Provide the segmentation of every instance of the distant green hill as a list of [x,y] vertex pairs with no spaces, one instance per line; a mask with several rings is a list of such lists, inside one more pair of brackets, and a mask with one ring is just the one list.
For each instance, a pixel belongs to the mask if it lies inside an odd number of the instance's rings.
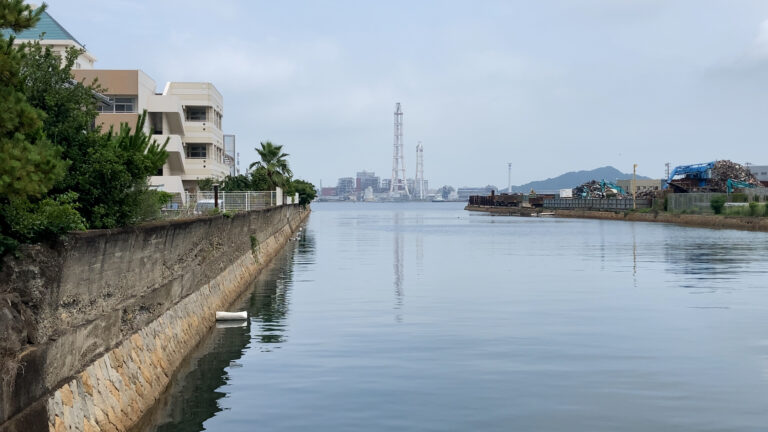
[[[576,171],[563,174],[554,178],[550,178],[545,180],[533,181],[522,185],[512,186],[512,192],[522,192],[526,193],[533,189],[537,192],[552,192],[567,188],[573,188],[586,182],[593,180],[604,180],[614,181],[618,179],[632,179],[632,173],[623,173],[617,169],[611,166],[607,166],[587,171]],[[636,179],[650,179],[650,177],[637,175]]]

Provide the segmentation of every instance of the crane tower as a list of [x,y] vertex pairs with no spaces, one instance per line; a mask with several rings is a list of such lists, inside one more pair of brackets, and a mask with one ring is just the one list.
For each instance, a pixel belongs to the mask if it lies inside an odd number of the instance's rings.
[[423,166],[423,145],[420,140],[416,147],[416,173],[414,186],[416,190],[414,192],[415,196],[420,200],[423,200],[425,198],[425,194]]
[[405,167],[403,147],[403,113],[401,109],[401,105],[398,101],[396,104],[394,115],[394,138],[393,161],[392,176],[390,186],[390,197],[410,197],[405,176]]

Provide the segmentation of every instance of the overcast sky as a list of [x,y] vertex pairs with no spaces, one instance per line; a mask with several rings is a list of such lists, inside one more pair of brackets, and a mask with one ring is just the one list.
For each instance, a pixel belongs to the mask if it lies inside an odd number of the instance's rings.
[[359,170],[372,170],[385,179],[391,176],[394,104],[403,103],[406,165],[409,177],[414,175],[416,141],[424,142],[424,172],[432,187],[494,184],[503,188],[507,182],[507,162],[513,162],[512,184],[556,176],[564,172],[612,165],[627,173],[636,162],[640,174],[661,178],[665,161],[676,165],[722,159],[768,165],[768,0],[718,0],[368,1],[192,1],[49,0],[49,12],[97,57],[99,69],[142,69],[162,87],[166,81],[210,81],[224,94],[224,132],[236,134],[243,169],[257,157],[252,148],[265,139],[283,145],[297,176],[328,187]]

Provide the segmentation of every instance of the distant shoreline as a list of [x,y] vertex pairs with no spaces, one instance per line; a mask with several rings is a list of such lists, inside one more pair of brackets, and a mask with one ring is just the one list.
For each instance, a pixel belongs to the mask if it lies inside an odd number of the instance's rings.
[[730,229],[748,231],[768,232],[768,218],[762,217],[749,217],[710,215],[677,214],[662,212],[616,212],[606,211],[530,209],[521,213],[511,211],[510,208],[498,207],[475,206],[467,205],[464,210],[483,212],[500,215],[535,216],[543,211],[555,217],[629,221],[638,222],[648,222],[667,223],[691,227],[717,229]]

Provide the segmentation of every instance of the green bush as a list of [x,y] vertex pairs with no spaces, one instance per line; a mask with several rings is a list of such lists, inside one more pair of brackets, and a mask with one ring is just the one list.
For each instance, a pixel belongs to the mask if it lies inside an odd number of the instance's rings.
[[54,197],[49,197],[37,202],[31,202],[25,198],[19,198],[11,199],[7,204],[0,206],[0,216],[2,227],[0,231],[0,256],[10,252],[14,252],[20,243],[31,243],[56,240],[59,236],[68,232],[78,230],[86,230],[85,221],[77,211],[77,194],[70,192]]
[[316,190],[313,184],[303,180],[297,179],[291,181],[286,188],[286,194],[290,196],[296,193],[300,194],[299,195],[299,204],[305,206],[311,202],[316,196]]
[[197,185],[199,190],[202,191],[212,191],[213,189],[213,185],[216,181],[215,179],[211,178],[203,178],[205,179],[201,179],[197,180]]
[[138,197],[137,222],[149,221],[159,219],[162,215],[161,208],[171,201],[173,194],[167,192],[155,190],[147,190]]
[[758,216],[758,211],[759,213],[762,209],[759,205],[758,203],[753,201],[749,203],[749,212],[750,216]]
[[726,202],[726,197],[722,195],[720,195],[713,197],[710,201],[710,205],[715,214],[721,214],[724,206]]

